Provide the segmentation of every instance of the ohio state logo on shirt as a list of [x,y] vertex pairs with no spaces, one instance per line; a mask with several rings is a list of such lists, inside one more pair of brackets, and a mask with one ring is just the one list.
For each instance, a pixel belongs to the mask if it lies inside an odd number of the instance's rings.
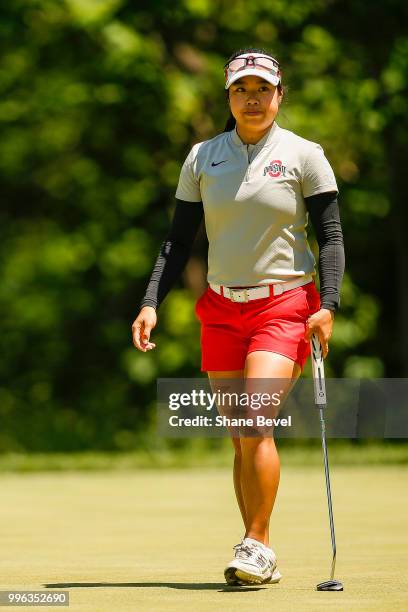
[[271,160],[270,165],[265,167],[263,175],[270,174],[268,175],[274,178],[281,176],[281,175],[286,176],[286,166],[284,165],[283,164],[281,160]]

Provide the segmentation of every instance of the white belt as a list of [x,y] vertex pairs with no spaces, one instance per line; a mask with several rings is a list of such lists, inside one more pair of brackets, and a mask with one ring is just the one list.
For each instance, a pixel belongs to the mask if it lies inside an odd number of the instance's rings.
[[268,297],[273,293],[274,296],[280,295],[284,292],[306,284],[312,281],[313,279],[312,275],[307,275],[294,279],[293,280],[250,288],[232,288],[211,283],[209,283],[210,288],[222,296],[222,288],[224,296],[234,302],[247,302],[250,300],[258,299]]

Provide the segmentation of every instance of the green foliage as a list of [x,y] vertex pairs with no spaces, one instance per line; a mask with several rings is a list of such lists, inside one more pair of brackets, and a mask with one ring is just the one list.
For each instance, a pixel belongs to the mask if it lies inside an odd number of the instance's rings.
[[408,368],[403,352],[391,348],[390,338],[400,344],[398,305],[405,316],[401,285],[393,285],[395,261],[406,261],[407,240],[395,238],[406,210],[405,196],[395,177],[405,175],[404,153],[407,149],[407,90],[408,38],[402,28],[407,11],[403,2],[382,3],[261,0],[257,2],[192,0],[131,3],[124,0],[19,0],[1,9],[0,123],[1,129],[0,166],[2,189],[0,263],[2,281],[0,285],[1,332],[0,449],[48,451],[91,448],[112,450],[134,448],[143,444],[143,429],[152,425],[157,376],[199,376],[199,325],[194,315],[192,290],[183,277],[158,311],[158,325],[151,336],[158,348],[144,355],[131,346],[131,325],[160,245],[169,226],[180,165],[191,145],[221,132],[227,116],[222,67],[232,50],[250,44],[266,46],[281,59],[287,95],[278,120],[281,125],[322,144],[338,176],[347,260],[341,310],[336,317],[328,369],[332,375],[402,375]]

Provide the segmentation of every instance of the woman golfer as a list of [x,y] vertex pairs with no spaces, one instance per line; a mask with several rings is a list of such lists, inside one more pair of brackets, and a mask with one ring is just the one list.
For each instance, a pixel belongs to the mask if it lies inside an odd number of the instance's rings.
[[[275,120],[284,95],[279,64],[265,49],[246,48],[234,53],[225,66],[225,86],[230,112],[225,131],[211,139],[194,145],[182,166],[176,196],[176,208],[170,231],[162,245],[138,316],[132,326],[134,346],[143,352],[154,349],[149,336],[157,321],[156,311],[184,268],[203,215],[209,242],[207,288],[196,304],[196,314],[201,323],[202,372],[207,372],[212,387],[220,379],[287,379],[287,392],[300,374],[310,353],[309,342],[312,332],[317,334],[326,358],[344,269],[344,248],[337,201],[338,190],[333,172],[321,146],[278,126]],[[281,575],[277,568],[276,556],[269,544],[269,522],[279,483],[280,464],[273,436],[241,437],[232,437],[235,450],[233,475],[235,491],[245,530],[241,543],[234,546],[235,555],[224,571],[227,584],[279,582]],[[316,233],[319,249],[320,295],[315,286],[315,261],[307,240],[306,227],[309,216]]]

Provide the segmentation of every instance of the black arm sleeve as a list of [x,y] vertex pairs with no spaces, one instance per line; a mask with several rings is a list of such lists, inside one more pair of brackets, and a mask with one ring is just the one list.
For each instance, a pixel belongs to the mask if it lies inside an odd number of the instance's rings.
[[176,199],[176,206],[170,230],[161,245],[145,294],[140,304],[140,309],[144,306],[151,306],[157,309],[180,276],[189,258],[194,241],[204,214],[202,202],[189,202]]
[[319,267],[321,308],[325,308],[336,311],[340,304],[340,291],[345,265],[345,258],[343,236],[336,192],[327,192],[305,198],[306,205],[316,236],[319,248]]

